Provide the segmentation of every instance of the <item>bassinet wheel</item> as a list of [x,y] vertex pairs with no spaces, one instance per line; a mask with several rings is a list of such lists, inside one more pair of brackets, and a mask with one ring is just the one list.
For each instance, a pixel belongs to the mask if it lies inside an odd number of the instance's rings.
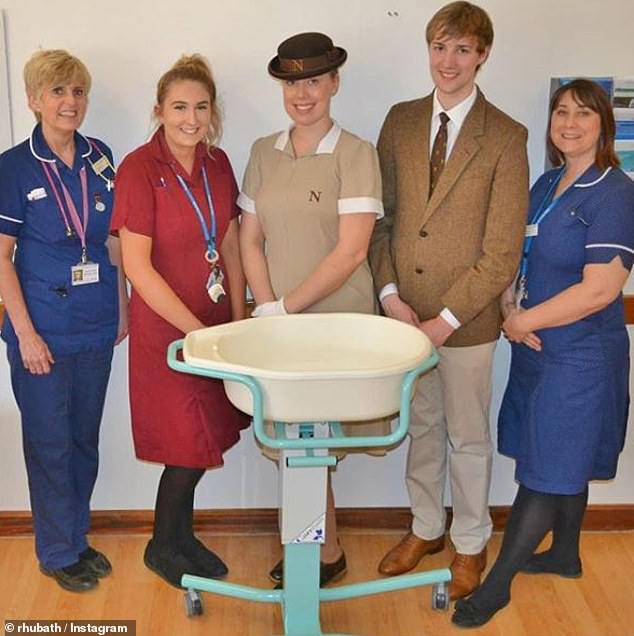
[[449,600],[448,588],[447,584],[443,582],[444,583],[434,584],[432,588],[432,609],[446,611],[449,607]]
[[188,589],[185,593],[184,596],[186,615],[190,618],[195,616],[199,616],[203,614],[203,604],[202,599],[198,592],[192,589]]

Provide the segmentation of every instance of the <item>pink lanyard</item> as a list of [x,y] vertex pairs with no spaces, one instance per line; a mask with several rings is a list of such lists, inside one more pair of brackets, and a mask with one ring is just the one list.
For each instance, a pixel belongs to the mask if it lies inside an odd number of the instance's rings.
[[[60,184],[65,201],[68,208],[73,226],[81,242],[82,250],[81,260],[84,264],[87,260],[87,254],[86,233],[88,222],[88,191],[86,171],[85,165],[79,170],[82,193],[83,223],[79,216],[78,212],[70,194],[61,178],[59,171],[55,162],[50,165]],[[42,161],[41,164],[54,194],[59,210],[66,228],[66,233],[69,237],[71,230],[70,225],[60,196],[55,185],[47,162]]]

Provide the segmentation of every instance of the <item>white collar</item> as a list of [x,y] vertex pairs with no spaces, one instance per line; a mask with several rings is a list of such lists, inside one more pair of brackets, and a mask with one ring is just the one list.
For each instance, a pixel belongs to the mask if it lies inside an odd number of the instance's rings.
[[440,112],[445,112],[453,123],[460,129],[469,112],[473,106],[477,98],[478,91],[476,85],[474,84],[472,91],[464,100],[449,110],[444,109],[438,99],[436,90],[434,90],[433,97],[433,104],[432,119],[439,117]]
[[576,188],[587,188],[596,185],[602,181],[608,174],[611,171],[612,167],[610,166],[597,178],[595,180],[588,183],[575,183],[574,186]]
[[[314,153],[315,155],[320,154],[332,154],[334,151],[340,137],[342,130],[336,121],[333,120],[333,124],[330,129],[320,141]],[[281,132],[278,136],[274,145],[274,149],[281,151],[285,150],[290,141],[290,132],[292,127],[289,128]]]
[[[35,132],[38,127],[36,126],[32,131],[29,140],[29,147],[32,154],[36,159],[42,162],[51,163],[55,163],[57,159],[53,158],[47,159],[37,154],[34,147],[33,139]],[[89,140],[78,131],[74,132],[85,142],[87,149],[80,157],[84,158],[88,157],[92,152],[92,146]],[[42,133],[40,132],[43,141],[46,145],[50,152],[50,150]]]

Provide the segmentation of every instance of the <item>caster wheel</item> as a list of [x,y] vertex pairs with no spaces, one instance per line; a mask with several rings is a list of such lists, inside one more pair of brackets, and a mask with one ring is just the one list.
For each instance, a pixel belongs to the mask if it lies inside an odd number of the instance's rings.
[[449,596],[448,590],[448,586],[444,582],[439,584],[435,584],[432,588],[432,610],[440,610],[444,611],[448,610],[450,601]]
[[186,614],[188,618],[199,616],[203,614],[203,606],[202,599],[198,593],[194,589],[189,589],[185,592],[184,597]]

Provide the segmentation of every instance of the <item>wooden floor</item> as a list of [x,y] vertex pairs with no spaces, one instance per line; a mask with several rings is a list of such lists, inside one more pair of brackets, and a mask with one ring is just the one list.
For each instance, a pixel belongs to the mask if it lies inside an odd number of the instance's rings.
[[[580,580],[567,580],[549,576],[518,576],[514,584],[512,603],[483,628],[467,631],[454,628],[450,622],[450,613],[431,611],[429,589],[411,590],[322,605],[322,627],[325,632],[363,636],[439,636],[471,633],[475,636],[634,636],[634,533],[585,533],[582,540],[584,575]],[[96,535],[92,544],[106,553],[114,564],[114,574],[101,582],[97,590],[82,594],[67,593],[38,571],[31,538],[0,538],[0,630],[7,619],[103,619],[136,620],[137,636],[267,636],[283,634],[279,607],[204,595],[205,615],[191,619],[185,617],[182,593],[166,584],[142,565],[142,554],[148,536],[130,535]],[[227,562],[231,570],[229,581],[265,587],[270,585],[265,574],[281,553],[275,536],[231,536],[203,537]],[[342,584],[374,578],[376,565],[383,554],[399,537],[393,534],[349,534],[341,536],[348,559],[349,571]],[[419,570],[448,566],[452,557],[447,548],[443,553],[425,559]],[[491,543],[491,556],[496,555],[501,535],[495,535]]]

